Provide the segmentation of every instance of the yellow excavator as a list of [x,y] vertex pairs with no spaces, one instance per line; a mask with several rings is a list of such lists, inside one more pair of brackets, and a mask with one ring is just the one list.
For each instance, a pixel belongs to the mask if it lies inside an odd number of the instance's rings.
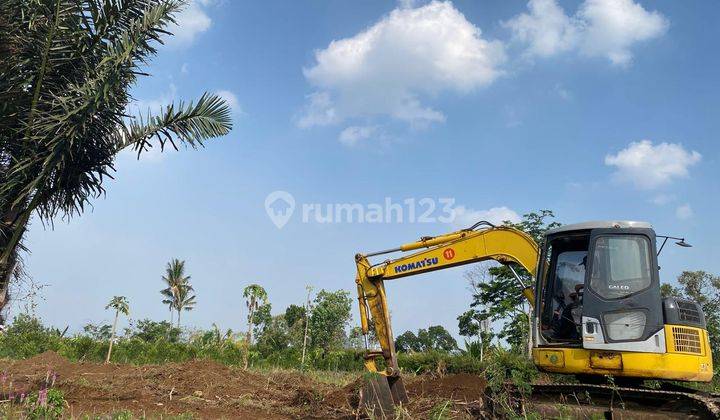
[[[682,238],[656,235],[649,223],[628,221],[603,221],[572,224],[549,230],[539,245],[529,234],[509,226],[496,226],[484,221],[465,229],[438,236],[426,237],[393,249],[356,255],[356,277],[362,332],[367,335],[372,324],[381,349],[366,351],[365,368],[381,379],[373,381],[374,394],[397,405],[408,400],[398,366],[384,281],[397,279],[482,261],[494,260],[509,267],[517,279],[519,288],[532,307],[531,328],[532,358],[536,366],[542,371],[590,377],[609,375],[618,378],[709,382],[713,375],[712,357],[703,311],[697,303],[676,298],[661,298],[657,256],[670,238],[681,246],[691,246]],[[534,278],[534,285],[524,284],[514,267],[518,265],[523,268]],[[391,253],[418,251],[371,264],[370,258]],[[381,370],[376,363],[379,358],[385,359]]]

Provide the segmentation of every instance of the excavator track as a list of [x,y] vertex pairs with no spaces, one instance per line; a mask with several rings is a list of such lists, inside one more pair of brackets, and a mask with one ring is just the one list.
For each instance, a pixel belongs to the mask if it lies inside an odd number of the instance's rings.
[[530,405],[533,410],[544,407],[556,407],[561,404],[571,409],[578,409],[579,418],[602,413],[606,419],[627,419],[640,418],[644,420],[655,419],[720,419],[720,394],[713,394],[671,384],[663,384],[660,389],[575,383],[534,384],[529,397],[521,398],[519,390],[515,392],[518,397],[520,411],[525,411]]

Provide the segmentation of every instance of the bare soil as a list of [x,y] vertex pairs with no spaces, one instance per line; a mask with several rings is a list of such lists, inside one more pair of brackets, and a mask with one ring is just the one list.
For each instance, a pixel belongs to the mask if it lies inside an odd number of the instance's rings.
[[[73,363],[51,351],[26,360],[0,360],[0,372],[4,375],[3,394],[7,396],[9,389],[16,394],[34,392],[54,380],[54,387],[62,391],[68,404],[66,412],[70,417],[89,416],[103,416],[125,410],[140,416],[156,418],[172,415],[189,414],[196,418],[253,418],[276,419],[299,418],[356,418],[357,406],[357,382],[341,386],[320,382],[303,373],[284,371],[263,372],[247,371],[206,360],[143,366],[93,363],[85,362]],[[409,418],[429,418],[440,409],[446,417],[467,418],[483,417],[482,393],[486,383],[481,377],[470,375],[450,375],[442,377],[407,377],[406,385],[411,402],[403,409]]]

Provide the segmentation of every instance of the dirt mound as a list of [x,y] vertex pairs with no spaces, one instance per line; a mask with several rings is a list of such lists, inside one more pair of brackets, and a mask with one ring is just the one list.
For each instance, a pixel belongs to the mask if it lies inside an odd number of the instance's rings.
[[[72,369],[73,365],[70,361],[63,357],[52,351],[47,351],[31,358],[10,362],[14,369],[22,370],[28,372],[34,372],[36,373],[42,371],[56,373],[70,369]],[[0,366],[4,365],[1,361]]]
[[[267,419],[312,418],[324,419],[355,418],[361,378],[342,387],[316,381],[306,374],[281,370],[265,372],[248,371],[207,360],[140,366],[83,362],[73,363],[52,352],[47,352],[32,358],[20,361],[0,360],[0,372],[5,379],[4,386],[16,394],[37,391],[55,379],[54,387],[62,391],[68,403],[68,416],[104,416],[122,410],[128,410],[138,415],[152,418],[188,413],[197,418],[260,418]],[[486,383],[481,378],[471,375],[451,375],[443,377],[423,377],[407,378],[406,383],[411,402],[406,408],[413,418],[426,418],[437,404],[455,400],[460,405],[451,409],[459,413],[467,413],[467,403],[480,399]]]
[[439,377],[419,377],[409,382],[406,386],[408,393],[411,397],[440,397],[446,399],[467,402],[482,400],[487,383],[485,379],[479,376],[470,374],[459,374]]
[[362,387],[365,380],[361,377],[339,389],[337,389],[326,394],[324,398],[324,403],[336,409],[355,410],[359,403],[359,391]]

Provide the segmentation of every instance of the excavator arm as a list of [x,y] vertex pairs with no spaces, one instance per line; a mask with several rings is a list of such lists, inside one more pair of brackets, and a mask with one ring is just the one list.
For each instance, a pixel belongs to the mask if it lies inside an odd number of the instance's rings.
[[[504,264],[516,263],[523,267],[534,277],[536,273],[538,258],[538,246],[532,237],[521,231],[510,227],[500,226],[496,227],[487,222],[481,222],[468,229],[434,237],[423,237],[419,241],[406,244],[394,249],[372,253],[356,255],[357,274],[356,279],[360,312],[360,317],[363,334],[368,334],[372,319],[381,351],[368,351],[365,357],[365,367],[372,372],[376,372],[388,377],[392,389],[393,378],[399,378],[399,373],[384,283],[386,281],[491,259]],[[418,250],[422,250],[396,259],[387,260],[378,264],[371,264],[368,258],[388,253]],[[534,301],[534,295],[531,287],[523,284],[519,276],[515,274],[525,295],[532,305]],[[385,361],[385,371],[379,371],[374,360],[381,355]],[[392,390],[394,399],[404,400],[403,395],[397,396],[396,391]],[[482,225],[486,228],[475,230]]]

